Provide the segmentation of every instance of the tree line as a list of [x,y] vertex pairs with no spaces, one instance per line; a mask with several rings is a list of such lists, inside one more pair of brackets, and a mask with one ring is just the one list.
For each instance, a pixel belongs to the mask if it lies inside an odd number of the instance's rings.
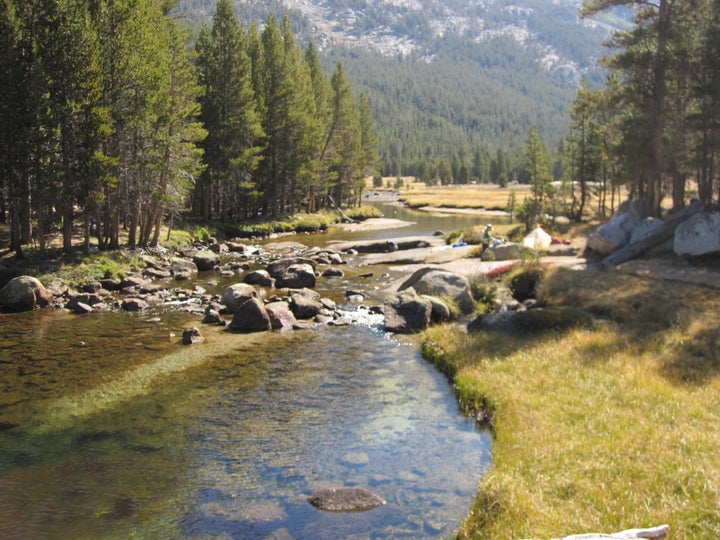
[[609,72],[605,88],[593,91],[586,84],[580,88],[570,112],[571,128],[565,144],[567,174],[578,184],[574,216],[581,217],[593,186],[599,186],[600,195],[625,186],[632,197],[644,200],[650,215],[661,215],[663,199],[671,198],[673,211],[682,208],[690,197],[709,205],[720,201],[719,159],[720,155],[720,0],[658,0],[654,2],[631,0],[586,0],[581,13],[588,15],[620,7],[633,9],[634,23],[628,30],[616,32],[608,44],[612,51],[603,61]]
[[89,250],[91,236],[97,236],[100,248],[118,248],[121,230],[126,230],[129,246],[157,244],[162,223],[185,210],[203,219],[236,222],[249,218],[282,216],[302,208],[312,213],[326,206],[358,203],[366,175],[375,173],[377,162],[376,138],[368,101],[362,96],[356,99],[340,62],[329,79],[323,73],[316,49],[310,44],[304,50],[297,44],[288,18],[268,19],[262,30],[240,28],[231,0],[219,0],[211,24],[203,26],[193,46],[189,32],[171,15],[176,0],[1,0],[0,5],[0,66],[4,75],[0,84],[0,219],[10,219],[11,248],[22,256],[22,245],[35,239],[44,253],[46,233],[58,227],[62,232],[64,251],[71,251],[75,225],[83,223],[84,247]]

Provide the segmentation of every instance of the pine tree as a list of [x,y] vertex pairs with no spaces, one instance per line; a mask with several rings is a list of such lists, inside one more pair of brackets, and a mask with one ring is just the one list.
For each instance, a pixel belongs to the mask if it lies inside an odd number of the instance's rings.
[[152,196],[152,203],[146,207],[147,216],[143,219],[144,226],[141,232],[141,244],[157,246],[164,217],[167,211],[172,215],[182,210],[193,180],[202,170],[202,150],[196,145],[205,138],[207,133],[198,120],[200,110],[199,97],[203,91],[197,82],[195,69],[186,50],[187,35],[173,21],[168,19],[167,23],[168,51],[166,57],[168,61],[168,83],[162,94],[164,109],[158,117],[157,126],[158,140],[162,158],[157,168],[157,183]]
[[527,232],[536,223],[547,210],[549,200],[553,194],[547,151],[536,128],[532,128],[528,135],[526,146],[526,155],[525,170],[528,175],[531,186],[531,191],[530,208],[526,210],[524,218]]
[[201,100],[201,119],[209,134],[202,144],[206,168],[200,177],[194,195],[195,210],[206,219],[218,217],[235,221],[253,213],[259,196],[253,177],[261,156],[261,141],[263,133],[252,83],[251,63],[247,53],[242,29],[238,25],[236,14],[230,0],[219,0],[211,29],[203,27],[196,45],[201,83],[205,93]]
[[347,198],[352,202],[352,191],[357,181],[363,177],[362,165],[363,161],[359,113],[343,68],[342,64],[338,63],[331,79],[332,92],[332,121],[328,136],[328,147],[332,149],[332,170],[336,176],[331,190],[336,204],[341,205],[345,203]]
[[257,172],[258,182],[263,195],[262,213],[273,216],[295,211],[295,200],[305,195],[314,181],[313,176],[316,171],[317,150],[320,146],[322,132],[319,127],[309,67],[303,58],[302,53],[296,45],[289,19],[286,15],[282,22],[282,28],[278,28],[273,16],[269,18],[261,37],[262,45],[259,85],[263,107],[263,126],[266,137],[262,163]]
[[693,11],[693,6],[680,0],[660,0],[655,4],[637,0],[586,0],[582,10],[583,15],[592,15],[602,11],[618,7],[629,7],[635,11],[635,26],[628,31],[616,32],[611,43],[619,52],[607,60],[608,65],[622,74],[626,89],[624,106],[631,109],[629,117],[634,122],[626,124],[627,150],[633,162],[637,181],[633,191],[647,202],[649,212],[657,216],[661,209],[661,202],[666,190],[665,179],[672,174],[670,160],[665,159],[665,145],[667,140],[670,110],[668,96],[671,86],[677,79],[679,65],[672,61],[677,51],[678,37],[691,28],[682,26],[687,14]]
[[[592,182],[597,182],[600,176],[601,160],[601,152],[598,123],[595,118],[595,94],[587,87],[587,83],[583,81],[570,111],[571,125],[571,130],[567,140],[567,147],[565,151],[569,159],[568,167],[569,181],[571,182],[573,199],[572,210],[573,217],[577,222],[582,220],[590,194],[590,186]],[[575,183],[578,187],[580,197],[576,196]]]
[[327,158],[328,142],[328,132],[331,126],[331,118],[330,98],[332,91],[330,84],[323,72],[315,46],[311,42],[305,50],[305,59],[309,72],[315,104],[315,113],[317,132],[320,137],[319,145],[316,150],[316,154],[313,158],[314,171],[310,179],[308,190],[308,201],[307,210],[310,214],[320,208],[330,179],[329,162]]

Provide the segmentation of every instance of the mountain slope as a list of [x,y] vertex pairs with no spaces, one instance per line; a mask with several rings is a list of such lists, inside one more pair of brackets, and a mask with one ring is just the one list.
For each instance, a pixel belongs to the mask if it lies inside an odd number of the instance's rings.
[[[300,42],[313,41],[320,51],[329,73],[340,60],[355,90],[366,95],[373,109],[380,142],[380,152],[386,174],[411,173],[420,160],[471,154],[478,146],[492,153],[497,148],[521,147],[531,126],[537,126],[547,144],[554,146],[567,129],[567,112],[582,76],[594,84],[601,84],[602,74],[595,61],[603,53],[601,43],[623,19],[581,20],[578,16],[579,0],[236,0],[236,10],[242,22],[262,24],[270,13],[279,16],[287,10]],[[214,10],[214,0],[181,0],[177,8],[192,20],[209,20]]]

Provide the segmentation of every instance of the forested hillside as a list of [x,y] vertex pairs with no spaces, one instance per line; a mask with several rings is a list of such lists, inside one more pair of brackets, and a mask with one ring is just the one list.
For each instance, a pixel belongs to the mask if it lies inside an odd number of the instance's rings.
[[249,218],[276,218],[291,215],[300,207],[311,213],[329,205],[350,205],[358,201],[366,177],[377,170],[376,141],[369,107],[362,95],[356,98],[339,62],[327,78],[313,46],[300,47],[287,16],[278,22],[271,16],[259,27],[241,28],[230,0],[219,0],[211,22],[203,25],[194,41],[170,12],[174,0],[111,0],[92,2],[82,0],[0,2],[0,66],[4,75],[0,84],[0,222],[10,221],[11,247],[21,257],[23,246],[36,238],[43,256],[47,232],[62,229],[63,250],[70,253],[79,220],[83,223],[85,250],[89,250],[91,234],[101,248],[119,248],[121,229],[129,245],[157,245],[166,218],[185,212],[207,220],[236,223]]
[[[354,88],[368,97],[377,128],[381,161],[384,175],[416,174],[428,166],[438,166],[440,161],[464,161],[480,149],[485,156],[494,155],[497,149],[517,155],[530,128],[535,125],[548,145],[553,149],[569,127],[567,113],[581,78],[586,78],[592,86],[600,86],[605,76],[596,63],[611,29],[626,23],[613,12],[588,21],[580,18],[578,1],[548,2],[544,0],[494,0],[487,2],[419,0],[401,3],[378,0],[328,1],[271,0],[235,0],[238,16],[244,24],[261,23],[269,13],[288,13],[300,40],[315,43],[326,70],[341,60]],[[214,0],[180,0],[177,10],[189,21],[201,21],[211,13]]]

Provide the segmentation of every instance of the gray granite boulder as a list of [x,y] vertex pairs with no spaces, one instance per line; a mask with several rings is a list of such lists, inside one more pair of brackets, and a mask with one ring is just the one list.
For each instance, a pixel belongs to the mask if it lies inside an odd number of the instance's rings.
[[275,285],[279,288],[314,288],[316,285],[316,278],[314,268],[311,264],[300,263],[289,266],[283,273],[270,274],[276,279]]
[[316,269],[316,263],[312,259],[303,257],[289,257],[276,260],[272,262],[267,266],[267,270],[272,277],[278,278],[285,274],[291,266],[304,264],[312,267],[313,273]]
[[176,280],[181,280],[188,279],[198,273],[198,266],[193,262],[183,258],[175,257],[171,259],[171,271]]
[[684,256],[700,256],[720,252],[720,213],[699,213],[690,218],[676,228],[673,241],[673,250],[677,255]]
[[418,294],[423,295],[432,296],[440,299],[449,298],[456,302],[458,306],[463,313],[469,313],[473,311],[475,307],[475,301],[472,295],[470,284],[467,277],[448,271],[427,267],[418,270],[403,283],[400,285],[399,290],[404,290],[412,287]]
[[219,261],[218,255],[214,251],[208,250],[200,250],[195,253],[193,257],[193,261],[197,267],[198,271],[206,271],[214,269],[218,265]]
[[285,329],[285,330],[297,328],[299,324],[298,320],[290,309],[288,302],[280,301],[268,303],[265,307],[271,322],[272,328],[275,329]]
[[524,252],[528,249],[518,243],[510,242],[495,246],[491,246],[484,250],[481,255],[481,261],[500,261],[513,260],[521,258]]
[[261,269],[247,273],[243,278],[243,282],[247,284],[260,286],[263,287],[274,287],[276,280],[270,276],[269,271]]
[[385,317],[385,327],[386,331],[396,333],[416,333],[425,329],[431,322],[432,305],[430,301],[425,298],[420,297],[413,288],[408,288],[388,298],[382,307],[382,312]]
[[235,313],[238,307],[251,298],[257,298],[258,294],[254,287],[246,283],[237,283],[225,289],[221,298],[221,304],[224,306],[227,313]]
[[620,205],[610,221],[604,224],[591,234],[587,241],[587,248],[602,256],[609,255],[628,244],[634,230],[649,214],[646,203],[639,199],[631,201],[626,201]]
[[52,301],[52,296],[38,279],[30,276],[21,276],[11,279],[0,291],[0,305],[5,307],[14,311],[31,311],[37,308],[45,307]]
[[319,314],[324,308],[323,304],[319,301],[302,294],[294,293],[290,295],[290,301],[289,305],[291,310],[297,319],[311,319]]
[[149,306],[148,302],[140,298],[127,298],[122,301],[121,307],[124,311],[128,311],[132,312],[141,311],[147,309]]

